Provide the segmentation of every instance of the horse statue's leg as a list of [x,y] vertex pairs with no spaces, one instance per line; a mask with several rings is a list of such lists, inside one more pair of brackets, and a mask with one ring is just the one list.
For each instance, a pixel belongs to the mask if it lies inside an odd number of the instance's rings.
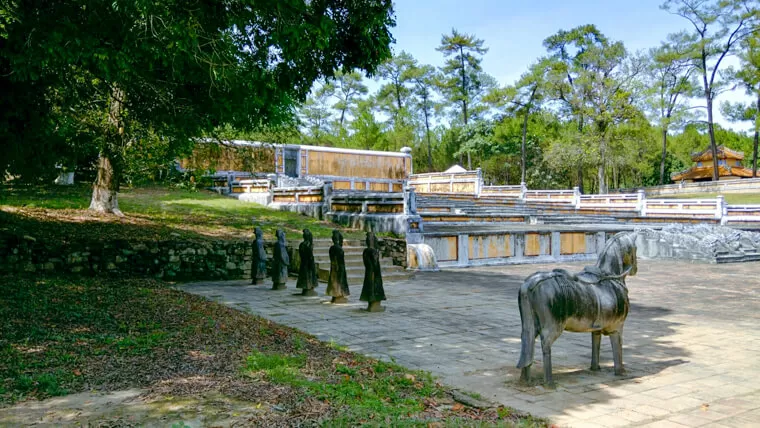
[[614,365],[614,369],[615,375],[620,376],[625,375],[625,370],[623,365],[622,354],[622,328],[614,333],[610,334],[610,340],[612,348],[613,353]]
[[545,383],[547,387],[552,388],[556,386],[553,380],[552,372],[551,353],[551,346],[555,340],[559,337],[562,332],[557,325],[552,325],[542,329],[541,336],[541,343],[543,354],[543,359],[545,378]]
[[592,355],[590,371],[599,371],[600,369],[599,363],[600,357],[601,333],[600,331],[592,332]]
[[535,342],[540,327],[537,323],[537,319],[530,300],[529,290],[536,278],[528,278],[519,290],[518,299],[518,303],[521,319],[522,328],[521,337],[521,352],[519,361],[517,365],[521,370],[520,383],[530,384],[530,373],[534,358]]
[[521,369],[520,382],[521,383],[528,385],[530,384],[530,372],[531,366],[526,366]]

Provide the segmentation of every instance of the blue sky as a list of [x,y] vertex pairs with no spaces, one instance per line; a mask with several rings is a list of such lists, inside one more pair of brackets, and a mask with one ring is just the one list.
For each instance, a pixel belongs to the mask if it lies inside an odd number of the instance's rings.
[[[685,29],[688,22],[659,8],[662,0],[538,0],[528,1],[506,0],[397,0],[395,6],[397,25],[392,31],[396,41],[394,52],[407,51],[422,63],[438,66],[443,65],[443,55],[434,49],[439,45],[442,33],[450,33],[452,28],[474,35],[483,40],[490,51],[484,56],[483,68],[503,85],[512,83],[539,57],[546,53],[542,43],[544,39],[562,29],[568,29],[585,24],[594,24],[610,39],[623,41],[628,51],[633,52],[656,46],[670,33]],[[729,94],[721,99],[735,99],[740,94]],[[728,125],[719,115],[719,123]]]

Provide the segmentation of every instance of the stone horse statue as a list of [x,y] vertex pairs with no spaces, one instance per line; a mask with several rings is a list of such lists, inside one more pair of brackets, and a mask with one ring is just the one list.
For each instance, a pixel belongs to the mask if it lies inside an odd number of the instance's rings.
[[599,370],[599,354],[602,334],[609,336],[612,345],[615,375],[624,375],[622,356],[622,331],[629,309],[628,291],[625,282],[626,275],[635,275],[637,271],[636,232],[630,233],[620,232],[608,241],[595,266],[589,266],[576,275],[560,269],[549,272],[537,272],[528,277],[520,288],[518,301],[522,324],[521,353],[517,367],[522,369],[520,381],[530,382],[530,368],[533,362],[536,337],[540,334],[546,383],[553,387],[551,357],[551,345],[564,331],[592,333],[592,354],[591,371]]

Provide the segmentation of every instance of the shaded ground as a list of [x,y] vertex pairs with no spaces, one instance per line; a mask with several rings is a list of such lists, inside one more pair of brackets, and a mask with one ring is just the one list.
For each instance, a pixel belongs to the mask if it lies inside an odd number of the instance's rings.
[[455,425],[515,423],[540,426],[543,422],[520,416],[505,407],[477,408],[455,401],[457,395],[431,378],[429,374],[409,370],[395,364],[367,358],[280,324],[170,288],[167,284],[152,280],[113,280],[0,276],[3,291],[0,295],[0,426],[46,423],[56,425],[138,426],[151,425],[229,426],[234,425],[278,426],[384,424],[423,426],[440,421]]
[[[303,229],[308,227],[316,238],[330,238],[332,229],[340,227],[331,223],[319,221],[299,214],[272,210],[254,203],[246,203],[206,191],[193,191],[173,189],[168,187],[155,187],[124,189],[119,195],[119,205],[127,217],[103,216],[87,211],[91,195],[91,186],[43,186],[17,187],[1,186],[0,191],[0,230],[20,235],[28,235],[39,239],[63,242],[130,238],[131,241],[173,239],[221,239],[250,238],[254,224],[262,227],[267,239],[273,239],[276,228],[283,228],[291,239],[300,237]],[[359,237],[361,232],[344,230],[344,236],[351,238]]]
[[[519,356],[521,326],[516,293],[525,276],[533,272],[557,267],[529,265],[476,268],[417,274],[416,279],[386,285],[387,311],[381,314],[368,314],[359,310],[364,306],[353,294],[349,306],[325,305],[326,297],[303,298],[233,282],[187,285],[184,289],[307,331],[324,340],[331,340],[368,355],[433,372],[449,384],[479,393],[485,398],[571,426],[612,426],[652,424],[662,426],[755,426],[760,414],[760,334],[757,327],[760,321],[760,263],[713,265],[641,260],[638,275],[628,279],[631,308],[624,335],[624,360],[628,374],[624,378],[613,375],[611,350],[608,339],[602,341],[601,372],[590,372],[590,334],[563,333],[552,349],[555,379],[559,385],[553,392],[539,385],[526,387],[516,384],[520,372],[514,368]],[[541,353],[537,346],[534,376],[542,374]],[[571,270],[580,270],[581,264],[564,265]],[[352,284],[352,293],[359,293],[359,284]]]

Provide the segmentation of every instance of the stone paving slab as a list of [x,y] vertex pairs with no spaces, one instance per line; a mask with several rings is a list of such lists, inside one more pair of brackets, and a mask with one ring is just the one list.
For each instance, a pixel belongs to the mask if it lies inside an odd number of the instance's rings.
[[[687,262],[640,260],[638,276],[628,278],[631,309],[624,333],[624,361],[628,374],[621,378],[613,375],[611,347],[607,338],[602,341],[600,372],[589,372],[591,335],[565,332],[554,344],[552,354],[557,390],[517,385],[519,370],[515,368],[520,348],[520,319],[516,296],[523,279],[533,271],[562,267],[578,271],[583,264],[500,266],[418,273],[414,280],[386,284],[386,313],[363,313],[366,303],[357,301],[361,286],[353,284],[350,304],[330,306],[328,296],[308,297],[295,296],[294,280],[286,291],[271,291],[268,286],[251,286],[242,281],[187,284],[182,289],[311,333],[323,340],[345,345],[352,350],[384,360],[393,360],[408,367],[430,371],[452,386],[474,391],[491,400],[537,415],[551,418],[557,425],[579,427],[655,426],[670,427],[697,426],[760,426],[760,263],[721,265],[691,264]],[[533,375],[542,374],[540,345],[538,340]]]

